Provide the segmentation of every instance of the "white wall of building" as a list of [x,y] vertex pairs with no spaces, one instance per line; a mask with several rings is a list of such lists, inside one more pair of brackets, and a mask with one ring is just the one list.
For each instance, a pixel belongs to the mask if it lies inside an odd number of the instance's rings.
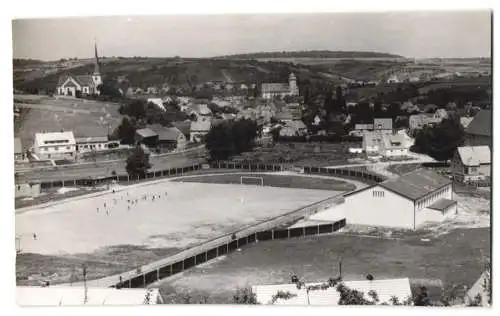
[[399,228],[414,229],[414,205],[412,201],[379,186],[376,186],[345,197],[345,203],[342,207],[346,210],[345,213],[347,223],[350,224],[391,227]]
[[408,149],[406,148],[398,148],[396,149],[387,149],[383,150],[383,156],[388,157],[399,157],[408,155]]
[[418,227],[426,223],[433,222],[440,222],[446,219],[451,218],[456,215],[458,211],[457,204],[455,204],[442,212],[437,210],[426,208],[416,212],[416,223],[417,227]]

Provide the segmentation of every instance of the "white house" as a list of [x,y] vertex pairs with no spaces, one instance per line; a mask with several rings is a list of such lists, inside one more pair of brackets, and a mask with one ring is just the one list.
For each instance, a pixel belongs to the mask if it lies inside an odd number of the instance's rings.
[[70,74],[68,75],[61,76],[58,81],[56,88],[57,94],[71,96],[75,97],[79,95],[95,95],[93,94],[100,95],[99,87],[102,83],[102,77],[100,71],[100,65],[98,56],[97,51],[97,47],[95,44],[95,49],[94,70],[92,74],[88,75],[79,75],[75,76]]
[[193,142],[198,142],[202,141],[205,135],[210,131],[212,124],[210,119],[208,118],[203,117],[199,117],[197,121],[193,121],[191,122],[190,131],[190,141]]
[[119,147],[119,141],[110,141],[107,136],[97,136],[95,137],[81,137],[75,139],[76,145],[76,150],[78,153],[95,152],[105,151],[111,149]]
[[380,154],[385,157],[399,157],[408,155],[408,148],[406,145],[406,140],[403,134],[382,134],[382,145],[379,149]]
[[34,144],[33,148],[35,155],[41,160],[50,160],[67,159],[71,160],[75,159],[76,153],[76,142],[74,137],[73,132],[55,132],[51,133],[35,133]]
[[370,155],[379,154],[381,146],[382,146],[382,138],[380,133],[376,133],[371,131],[365,131],[364,133],[363,131],[362,147],[363,151],[368,155]]
[[466,146],[464,147],[458,147],[452,159],[450,168],[455,179],[462,182],[474,182],[488,180],[491,175],[491,154],[489,146]]
[[[337,306],[340,299],[340,294],[337,290],[337,285],[323,289],[309,290],[306,289],[310,287],[318,287],[327,283],[307,283],[299,289],[297,285],[293,283],[287,284],[261,285],[252,286],[252,292],[255,293],[257,302],[261,304],[289,305],[296,306],[311,305],[316,306],[320,305]],[[369,294],[370,290],[376,292],[379,300],[379,304],[386,303],[392,306],[391,297],[397,297],[399,302],[403,302],[412,297],[410,282],[408,278],[402,278],[399,279],[363,280],[353,281],[343,281],[342,284],[350,289],[356,290],[362,293],[365,299],[372,300]],[[288,292],[294,296],[287,299],[279,298],[273,302],[273,298],[279,291],[284,292]]]
[[163,300],[158,289],[126,289],[104,288],[96,288],[88,287],[85,301],[85,291],[83,287],[56,286],[52,287],[17,287],[16,292],[16,299],[19,306],[98,306],[109,305],[113,306],[134,305],[151,305],[162,304]]
[[452,181],[434,172],[424,169],[419,169],[394,179],[388,180],[345,195],[345,202],[328,210],[316,214],[310,217],[311,220],[325,221],[332,219],[345,218],[348,224],[389,227],[414,230],[429,222],[439,222],[454,216],[457,212],[457,202],[453,200]]
[[165,111],[166,110],[163,104],[163,99],[161,98],[148,98],[147,101],[148,103],[152,103],[156,105],[157,107],[163,111]]

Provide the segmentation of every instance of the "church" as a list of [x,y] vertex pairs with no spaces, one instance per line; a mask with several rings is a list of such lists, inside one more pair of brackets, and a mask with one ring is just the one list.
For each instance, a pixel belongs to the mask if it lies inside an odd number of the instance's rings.
[[61,76],[58,81],[56,89],[58,95],[62,95],[76,97],[82,95],[99,95],[100,93],[98,88],[102,83],[102,77],[100,71],[100,65],[97,50],[97,46],[95,43],[95,49],[94,70],[92,74],[84,75],[73,75],[69,74]]
[[294,73],[289,74],[289,83],[263,83],[261,86],[261,94],[262,98],[267,99],[272,99],[275,97],[296,96],[299,95],[299,90],[297,84],[297,79]]

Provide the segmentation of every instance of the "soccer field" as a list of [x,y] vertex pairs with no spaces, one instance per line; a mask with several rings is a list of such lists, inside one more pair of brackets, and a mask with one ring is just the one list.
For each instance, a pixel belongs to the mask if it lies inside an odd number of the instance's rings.
[[[154,248],[184,248],[232,231],[243,226],[277,216],[328,197],[342,193],[337,191],[291,189],[242,185],[183,183],[164,181],[158,183],[119,188],[116,193],[108,193],[94,197],[85,198],[58,203],[50,206],[16,214],[16,235],[19,239],[22,253],[33,253],[56,255],[90,253],[106,247],[120,245],[136,245]],[[153,194],[161,197],[153,200]],[[131,205],[127,200],[135,201]]]

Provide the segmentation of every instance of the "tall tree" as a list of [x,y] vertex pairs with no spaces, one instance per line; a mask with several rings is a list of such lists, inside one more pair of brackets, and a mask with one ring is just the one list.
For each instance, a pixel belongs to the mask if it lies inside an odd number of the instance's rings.
[[449,118],[445,119],[438,125],[431,127],[427,126],[417,133],[415,140],[415,144],[412,149],[417,152],[424,153],[439,161],[445,161],[451,159],[457,147],[463,145],[465,137],[465,133],[463,127],[460,122],[458,117],[452,116]]
[[130,177],[134,178],[139,176],[140,177],[144,177],[147,172],[151,167],[149,160],[149,154],[145,152],[140,146],[136,146],[130,155],[127,159],[126,170]]
[[121,124],[117,127],[113,134],[114,138],[118,139],[122,142],[121,143],[130,145],[134,144],[135,140],[136,124],[134,119],[130,120],[126,117],[125,116],[122,120]]
[[258,133],[258,127],[255,121],[245,119],[231,122],[224,122],[212,128],[205,137],[206,145],[212,160],[225,160],[233,156],[252,149],[254,145],[254,141]]

